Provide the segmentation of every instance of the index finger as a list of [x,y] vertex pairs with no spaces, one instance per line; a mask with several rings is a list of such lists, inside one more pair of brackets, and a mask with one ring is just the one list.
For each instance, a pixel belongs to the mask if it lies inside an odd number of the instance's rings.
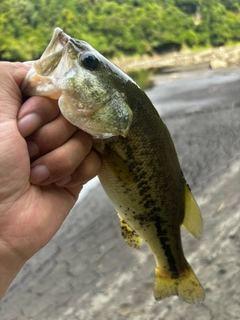
[[1,122],[9,121],[10,119],[15,121],[18,110],[22,103],[22,94],[20,89],[20,85],[28,71],[31,66],[18,62],[0,62],[0,92],[1,112],[0,114]]
[[15,62],[0,62],[1,66],[1,73],[2,75],[7,74],[11,74],[13,79],[18,86],[20,86],[24,78],[31,66],[31,62],[27,63]]

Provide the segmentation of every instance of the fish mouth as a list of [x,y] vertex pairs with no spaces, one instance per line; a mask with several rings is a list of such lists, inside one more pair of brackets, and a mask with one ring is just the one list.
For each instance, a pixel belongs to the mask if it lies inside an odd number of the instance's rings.
[[[37,95],[46,96],[54,99],[58,99],[60,95],[60,91],[55,88],[59,87],[56,84],[57,81],[62,78],[65,73],[72,65],[72,61],[67,56],[67,50],[71,37],[65,33],[59,28],[56,28],[50,41],[47,47],[40,58],[40,59],[35,61],[30,69],[27,74],[21,86],[21,92],[27,96]],[[61,59],[64,57],[65,59]]]
[[62,51],[67,44],[68,44],[71,37],[64,33],[63,30],[58,27],[56,28],[55,29],[52,38],[49,44],[43,53],[40,59],[40,60],[46,57],[48,57],[52,55],[52,54],[56,54],[62,52]]

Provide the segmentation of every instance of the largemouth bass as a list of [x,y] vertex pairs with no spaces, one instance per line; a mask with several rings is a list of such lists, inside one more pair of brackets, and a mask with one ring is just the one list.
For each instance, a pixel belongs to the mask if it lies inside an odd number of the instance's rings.
[[135,248],[139,248],[143,239],[149,247],[153,254],[156,261],[154,295],[157,300],[173,295],[177,295],[186,302],[192,303],[204,300],[204,291],[192,269],[184,256],[181,241],[180,226],[184,225],[189,232],[199,240],[202,233],[202,218],[198,207],[183,176],[173,142],[167,128],[147,96],[134,81],[87,43],[70,37],[60,29],[56,27],[51,41],[40,59],[34,62],[23,83],[22,90],[27,96],[38,95],[58,99],[59,107],[64,117],[76,126],[92,135],[94,142],[94,147],[100,155],[103,163],[99,178],[106,192],[113,203],[118,213],[122,234],[128,244]]

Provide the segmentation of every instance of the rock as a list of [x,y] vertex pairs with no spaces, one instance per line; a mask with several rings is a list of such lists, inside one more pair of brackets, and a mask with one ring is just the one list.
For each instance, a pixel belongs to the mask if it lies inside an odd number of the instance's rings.
[[210,67],[213,69],[221,68],[225,68],[229,65],[228,64],[227,62],[220,59],[214,58],[213,57],[210,61]]

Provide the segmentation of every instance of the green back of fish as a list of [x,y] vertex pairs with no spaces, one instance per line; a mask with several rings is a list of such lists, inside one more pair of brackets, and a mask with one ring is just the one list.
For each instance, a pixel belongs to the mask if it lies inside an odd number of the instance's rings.
[[[180,226],[183,222],[187,229],[197,238],[201,236],[202,228],[202,223],[199,209],[186,183],[181,170],[175,148],[168,130],[150,101],[143,91],[138,88],[134,83],[129,83],[124,89],[128,99],[128,103],[133,112],[133,121],[128,134],[126,138],[122,137],[114,138],[104,141],[96,142],[95,146],[103,158],[103,165],[99,177],[103,187],[118,211],[123,235],[128,244],[138,249],[142,238],[146,241],[154,255],[157,265],[155,275],[154,295],[157,300],[176,294],[182,299],[190,303],[201,301],[204,297],[204,290],[186,260],[183,253],[180,234]],[[162,264],[166,264],[161,271]],[[165,275],[164,267],[168,271]]]
[[[163,233],[163,229],[167,232],[167,236],[172,238],[174,243],[172,250],[176,260],[181,263],[182,252],[179,227],[182,223],[184,216],[184,201],[185,183],[178,160],[174,145],[168,130],[150,101],[144,92],[133,83],[129,83],[124,89],[128,99],[128,103],[133,112],[133,121],[128,134],[126,138],[122,137],[107,140],[95,145],[102,156],[103,160],[103,167],[99,176],[104,188],[123,219],[128,220],[127,215],[127,211],[131,211],[129,214],[133,220],[134,218],[133,210],[138,221],[139,229],[141,229],[141,225],[146,225],[152,221],[157,225],[159,235]],[[136,228],[137,222],[131,224]]]

